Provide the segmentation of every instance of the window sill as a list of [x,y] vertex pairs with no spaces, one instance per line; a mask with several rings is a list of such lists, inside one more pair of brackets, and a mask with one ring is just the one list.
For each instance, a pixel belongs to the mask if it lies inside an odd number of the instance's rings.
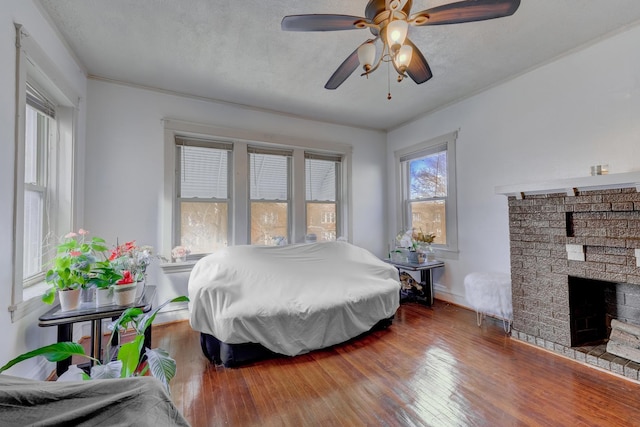
[[43,282],[37,284],[24,289],[23,294],[23,301],[9,307],[11,314],[12,322],[14,323],[23,318],[35,312],[38,312],[35,314],[43,313],[51,307],[43,302],[42,303],[41,297],[49,287],[49,285]]
[[160,263],[159,266],[165,274],[170,274],[186,272],[190,272],[193,268],[197,261],[195,260],[189,260],[191,261],[180,262],[164,263]]
[[437,248],[433,250],[437,259],[448,259],[457,260],[459,256],[459,251],[457,250],[442,248]]

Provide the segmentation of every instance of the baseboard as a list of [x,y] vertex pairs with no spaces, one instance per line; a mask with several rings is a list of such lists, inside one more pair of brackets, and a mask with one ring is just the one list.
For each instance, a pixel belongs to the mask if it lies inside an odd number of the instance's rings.
[[189,317],[188,303],[175,303],[170,305],[166,307],[161,311],[157,314],[154,323],[155,324],[167,323],[184,320],[188,320],[190,316]]
[[434,298],[440,300],[454,304],[468,309],[473,310],[472,308],[468,306],[467,302],[464,296],[462,296],[450,293],[447,289],[440,285],[434,283]]
[[[434,299],[437,299],[475,312],[475,309],[467,305],[466,298],[444,291],[438,292],[438,286],[434,284]],[[489,317],[501,321],[505,322],[509,322],[509,319],[507,319],[492,313],[481,313],[485,317]]]

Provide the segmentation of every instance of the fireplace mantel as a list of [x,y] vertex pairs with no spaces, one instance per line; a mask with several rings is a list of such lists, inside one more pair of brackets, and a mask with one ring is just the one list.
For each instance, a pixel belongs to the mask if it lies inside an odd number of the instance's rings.
[[499,186],[495,186],[495,193],[507,196],[514,196],[519,199],[523,198],[527,195],[540,194],[565,193],[570,196],[576,195],[577,191],[584,191],[601,190],[625,188],[636,188],[640,193],[640,172],[623,173],[581,177],[542,181],[533,183],[515,184]]

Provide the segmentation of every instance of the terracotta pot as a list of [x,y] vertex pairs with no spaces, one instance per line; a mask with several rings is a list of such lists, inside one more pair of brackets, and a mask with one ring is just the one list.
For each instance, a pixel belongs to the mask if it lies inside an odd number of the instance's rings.
[[135,300],[137,287],[137,283],[135,282],[130,284],[118,284],[114,285],[113,289],[114,293],[114,300],[116,304],[121,306],[128,305],[132,304]]
[[65,290],[59,290],[58,294],[60,302],[61,311],[67,311],[76,310],[80,305],[80,299],[81,289],[67,289]]

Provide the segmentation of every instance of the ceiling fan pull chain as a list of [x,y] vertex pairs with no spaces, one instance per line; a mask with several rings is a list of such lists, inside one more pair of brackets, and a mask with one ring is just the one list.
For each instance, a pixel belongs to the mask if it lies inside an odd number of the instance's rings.
[[390,73],[390,66],[389,62],[387,62],[388,78],[388,94],[387,99],[390,100],[391,100],[392,96],[391,97],[390,86],[390,80],[391,82]]

